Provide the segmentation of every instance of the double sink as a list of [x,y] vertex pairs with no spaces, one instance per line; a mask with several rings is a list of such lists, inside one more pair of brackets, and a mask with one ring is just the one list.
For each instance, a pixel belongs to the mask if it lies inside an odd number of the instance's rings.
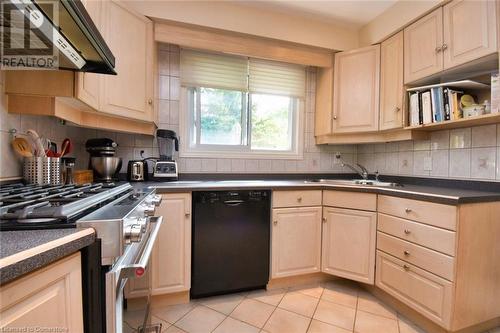
[[307,180],[303,183],[312,184],[316,184],[339,185],[349,185],[356,186],[354,185],[362,186],[385,187],[399,187],[403,185],[391,182],[386,182],[374,180],[356,179],[352,180],[334,179],[314,179],[312,180]]

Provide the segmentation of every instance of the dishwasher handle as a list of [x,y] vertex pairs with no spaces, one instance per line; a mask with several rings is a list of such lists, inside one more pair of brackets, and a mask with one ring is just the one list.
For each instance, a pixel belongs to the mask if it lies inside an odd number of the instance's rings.
[[238,206],[244,203],[246,201],[242,200],[227,200],[223,202],[225,205],[232,206]]

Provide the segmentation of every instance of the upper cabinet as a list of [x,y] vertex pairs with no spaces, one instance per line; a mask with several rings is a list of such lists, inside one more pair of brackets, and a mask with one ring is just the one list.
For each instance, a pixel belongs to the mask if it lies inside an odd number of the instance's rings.
[[115,70],[119,75],[101,75],[100,97],[101,101],[99,111],[141,120],[153,121],[153,50],[154,46],[153,35],[153,22],[147,18],[130,10],[119,1],[104,1],[102,15],[107,18],[102,23],[102,34],[116,58]]
[[403,127],[403,72],[404,68],[403,61],[403,33],[402,31],[381,43],[381,62],[380,85],[380,109],[379,130],[385,130],[399,128]]
[[405,72],[404,77],[405,83],[413,81],[423,77],[437,73],[443,69],[443,58],[441,53],[441,49],[443,44],[443,38],[442,9],[441,7],[404,29],[404,64]]
[[350,51],[335,53],[333,100],[333,134],[346,133],[376,131],[378,130],[379,111],[379,90],[380,68],[380,45],[376,45]]
[[497,52],[497,14],[495,1],[483,1],[457,0],[451,2],[427,15],[404,29],[405,83],[409,83],[450,68],[455,67],[491,54]]
[[496,14],[495,1],[481,1],[461,0],[451,2],[443,7],[444,39],[444,43],[442,47],[444,58],[444,69],[450,68],[481,57],[497,52]]

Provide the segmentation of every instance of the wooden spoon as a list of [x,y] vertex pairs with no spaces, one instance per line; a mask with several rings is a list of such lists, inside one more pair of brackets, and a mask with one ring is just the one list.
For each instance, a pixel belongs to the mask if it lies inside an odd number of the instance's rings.
[[19,137],[17,137],[13,139],[11,143],[14,150],[17,154],[23,157],[32,157],[33,155],[32,151],[31,146],[27,140],[23,138]]

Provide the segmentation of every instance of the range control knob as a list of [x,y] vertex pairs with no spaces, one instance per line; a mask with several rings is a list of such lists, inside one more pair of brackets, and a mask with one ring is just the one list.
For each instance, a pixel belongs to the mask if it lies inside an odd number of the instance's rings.
[[150,203],[156,206],[159,206],[162,200],[162,199],[161,195],[156,195],[156,194],[151,196]]
[[133,224],[125,227],[124,234],[126,243],[139,242],[141,241],[142,235],[142,228],[140,224]]
[[148,219],[146,218],[138,218],[137,221],[137,225],[138,223],[141,227],[141,232],[144,233],[145,233],[147,229]]
[[155,208],[155,206],[154,205],[146,204],[146,203],[142,205],[142,207],[144,214],[145,217],[149,217],[154,216]]

